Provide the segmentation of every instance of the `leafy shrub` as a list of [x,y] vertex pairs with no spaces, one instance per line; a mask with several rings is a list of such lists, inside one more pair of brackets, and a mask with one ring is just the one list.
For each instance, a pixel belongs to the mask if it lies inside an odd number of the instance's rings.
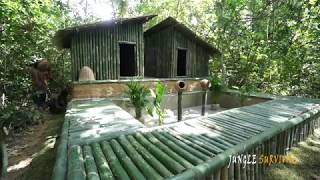
[[224,86],[224,82],[221,76],[220,76],[216,74],[215,74],[211,76],[210,75],[209,80],[211,84],[210,90],[213,91],[214,103],[217,104],[218,97],[221,93],[222,89],[223,91]]
[[255,85],[253,84],[248,84],[244,85],[239,88],[240,94],[240,103],[242,107],[244,104],[245,99],[251,94],[256,91],[257,91],[257,89]]
[[153,106],[152,110],[149,110],[149,114],[153,115],[153,111],[155,111],[158,116],[158,125],[162,125],[163,124],[164,114],[163,109],[162,111],[161,105],[162,99],[165,94],[166,90],[165,86],[159,81],[158,81],[155,88],[155,94],[151,89],[151,95],[154,97]]
[[211,82],[211,88],[209,88],[213,91],[218,92],[222,90],[224,86],[223,79],[221,78],[222,77],[216,74],[213,75],[209,77],[209,81]]
[[141,82],[132,80],[127,85],[128,89],[126,92],[126,93],[129,97],[132,104],[135,108],[136,116],[137,119],[140,119],[141,117],[142,110],[148,107],[150,103],[149,102],[147,98],[148,95],[150,95],[150,91],[144,87],[142,83]]
[[37,124],[40,122],[41,118],[42,117],[40,112],[33,102],[26,101],[24,102],[14,101],[8,103],[4,106],[1,107],[0,120],[0,127],[6,127],[9,131],[11,130],[16,131],[20,131],[26,128],[27,125],[32,125]]

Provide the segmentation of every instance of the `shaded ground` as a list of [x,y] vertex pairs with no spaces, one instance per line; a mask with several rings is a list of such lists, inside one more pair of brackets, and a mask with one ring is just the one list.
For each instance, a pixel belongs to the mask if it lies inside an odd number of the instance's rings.
[[[194,107],[182,108],[182,116],[183,120],[185,120],[197,118],[201,117],[201,110],[202,106],[192,106]],[[142,118],[139,120],[143,122],[145,126],[150,127],[158,126],[158,117],[155,113],[152,117],[147,112],[143,112]],[[175,109],[164,109],[164,117],[163,124],[169,124],[177,122],[177,110]],[[226,110],[226,109],[219,107],[215,110],[211,105],[207,105],[206,107],[206,111],[205,116],[209,114],[213,114],[221,111]],[[134,117],[135,117],[135,111],[133,107],[120,107],[129,113]]]
[[289,152],[298,160],[298,164],[279,164],[271,166],[267,171],[266,176],[266,180],[320,180],[320,129],[317,129],[312,137],[311,135],[305,142],[298,143],[300,144]]
[[55,160],[55,148],[54,148],[57,136],[60,132],[64,116],[65,115],[46,115],[43,123],[35,126],[30,127],[24,132],[20,134],[15,134],[14,136],[7,138],[8,148],[8,154],[9,158],[8,165],[8,180],[19,180],[24,179],[29,180],[35,180],[50,179]]

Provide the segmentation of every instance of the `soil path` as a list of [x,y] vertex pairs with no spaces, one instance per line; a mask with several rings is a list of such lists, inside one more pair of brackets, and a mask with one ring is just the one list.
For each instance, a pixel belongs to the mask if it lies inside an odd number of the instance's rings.
[[7,138],[8,165],[8,179],[10,180],[33,179],[31,180],[44,179],[50,179],[50,178],[55,160],[55,149],[54,149],[57,136],[59,134],[63,120],[63,115],[45,115],[43,123],[35,126],[28,127],[28,129],[21,133],[15,134]]

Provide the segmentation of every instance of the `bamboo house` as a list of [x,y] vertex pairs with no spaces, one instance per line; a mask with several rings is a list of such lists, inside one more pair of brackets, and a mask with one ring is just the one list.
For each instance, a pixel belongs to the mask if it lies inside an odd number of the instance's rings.
[[144,33],[145,39],[145,76],[152,77],[170,78],[179,77],[204,77],[208,76],[208,64],[210,56],[212,56],[220,52],[202,39],[184,25],[180,23],[173,18],[170,17],[149,29]]
[[112,20],[77,26],[60,30],[56,33],[55,40],[58,47],[70,49],[72,61],[72,77],[73,81],[79,80],[79,73],[81,69],[86,66],[92,70],[96,80],[117,80],[122,78],[138,76],[141,77],[172,78],[179,77],[206,77],[208,74],[208,62],[210,57],[219,53],[219,51],[203,40],[188,28],[171,17],[168,18],[144,32],[143,31],[143,24],[155,16],[154,15],[131,18],[123,18]]
[[105,80],[120,79],[120,77],[135,76],[144,76],[144,47],[143,24],[155,16],[156,15],[150,15],[148,16],[143,16],[132,18],[123,18],[82,25],[64,29],[57,32],[55,38],[56,43],[58,47],[70,49],[72,61],[72,80],[77,81],[79,77],[79,72],[82,67],[87,66],[93,70],[96,80]]

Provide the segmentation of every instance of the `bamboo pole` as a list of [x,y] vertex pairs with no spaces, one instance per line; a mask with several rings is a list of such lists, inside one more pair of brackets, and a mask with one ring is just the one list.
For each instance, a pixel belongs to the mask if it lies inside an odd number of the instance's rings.
[[92,143],[91,145],[93,152],[94,158],[96,162],[99,174],[101,179],[112,179],[113,177],[112,172],[109,166],[101,149],[99,144],[97,143]]
[[126,171],[130,177],[130,178],[135,179],[142,179],[140,180],[146,179],[140,171],[135,165],[132,161],[128,156],[121,146],[117,141],[113,139],[113,140],[110,141],[111,146],[113,149],[115,153],[121,159],[119,159],[121,163],[124,167],[126,170]]
[[228,179],[230,180],[234,180],[235,176],[234,174],[235,172],[235,164],[231,163],[229,168],[228,169]]
[[206,149],[197,144],[194,143],[184,138],[177,133],[174,132],[174,131],[167,129],[166,129],[168,133],[176,138],[187,145],[193,148],[209,157],[213,157],[216,155],[210,151],[209,151]]
[[240,167],[240,171],[241,175],[240,173],[241,180],[242,179],[246,180],[247,179],[246,170],[246,169],[241,163]]
[[269,122],[267,123],[264,121],[262,121],[266,119],[263,119],[261,120],[255,116],[252,117],[248,116],[249,113],[245,115],[241,115],[240,113],[242,112],[236,113],[229,112],[224,115],[234,118],[239,119],[242,121],[247,122],[253,124],[254,121],[254,126],[264,129],[266,128],[270,128],[274,126],[274,125]]
[[100,180],[99,174],[94,160],[91,148],[89,145],[84,145],[83,148],[83,152],[85,165],[87,177],[88,180]]
[[[255,169],[255,165],[253,164],[248,165],[250,166],[250,180],[254,180],[255,178],[254,179],[255,176],[255,172],[256,174]],[[250,152],[252,157],[253,154],[256,154],[255,148],[253,148]],[[253,159],[253,157],[251,160],[252,163]]]
[[293,145],[294,133],[294,128],[290,128],[290,132],[289,143],[289,149],[290,151]]
[[298,139],[297,140],[298,136],[297,138],[298,130],[297,126],[296,126],[294,127],[293,128],[293,140],[292,147],[295,146]]
[[235,166],[235,180],[241,180],[241,165],[238,163],[236,163]]
[[157,132],[153,132],[152,135],[162,142],[164,144],[170,148],[185,159],[192,163],[194,165],[200,164],[204,161],[202,160],[196,156],[177,145],[175,141],[169,141],[171,140],[167,138],[162,135],[164,133],[160,132],[162,133]]
[[216,172],[214,174],[214,179],[216,180],[220,180],[221,174],[221,169],[220,169],[216,170]]
[[165,177],[165,178],[173,175],[163,164],[144,148],[144,146],[143,146],[136,141],[133,136],[130,135],[127,137],[129,141],[133,146],[143,157],[154,169],[156,169],[161,176]]
[[104,141],[101,143],[102,149],[102,150],[109,164],[115,178],[118,179],[129,180],[130,178],[121,164],[118,158],[114,152],[109,142]]
[[167,145],[163,144],[160,140],[156,138],[151,134],[147,133],[148,134],[144,134],[147,139],[152,143],[162,150],[163,152],[167,154],[178,162],[186,168],[189,168],[193,166],[192,163],[183,158],[183,157],[176,152],[170,149]]
[[254,135],[259,133],[261,132],[256,130],[250,129],[250,126],[247,126],[247,127],[235,122],[236,121],[228,120],[226,119],[228,118],[219,118],[218,116],[214,116],[213,118],[211,117],[207,119],[214,119],[214,122],[219,122],[223,124],[224,125],[228,125],[234,128],[237,128],[241,130],[246,132],[247,134]]
[[52,180],[56,180],[65,179],[66,170],[67,164],[67,156],[68,138],[69,120],[65,120],[63,124],[61,132],[59,146],[58,144],[56,155],[56,159],[52,174]]
[[[199,128],[200,127],[206,130],[207,130],[207,132],[203,134],[207,137],[211,138],[213,136],[217,136],[218,134],[219,138],[220,138],[225,142],[235,144],[237,144],[242,141],[237,137],[232,136],[231,133],[233,132],[225,133],[220,132],[222,131],[216,132],[212,132],[212,128],[211,130],[208,126],[203,126],[202,124],[198,123],[195,122],[195,125],[192,125],[197,128]],[[244,138],[243,140],[245,140]]]
[[178,118],[178,122],[182,120],[182,91],[180,92],[179,90],[178,95],[178,104],[177,102],[178,106],[178,116],[177,114]]
[[214,124],[212,123],[214,122],[208,122],[200,120],[199,119],[198,123],[201,124],[201,125],[222,133],[230,137],[232,137],[236,135],[238,140],[241,141],[248,139],[243,136],[241,135],[243,134],[238,134],[231,130],[227,128],[223,128],[218,126]]
[[221,178],[219,179],[224,180],[228,180],[229,178],[228,179],[229,175],[228,172],[228,168],[229,167],[225,166],[221,169]]
[[[210,122],[207,123],[210,124],[210,123],[214,125],[216,124],[222,127],[227,130],[232,131],[239,136],[244,138],[247,139],[252,136],[255,135],[250,132],[248,132],[243,129],[241,129],[237,127],[232,127],[234,126],[227,124],[222,123],[224,122],[217,121],[213,121],[213,120]],[[209,117],[208,119],[210,119]],[[201,121],[203,121],[202,119]]]
[[[250,180],[250,172],[251,166],[248,164],[246,164],[245,168],[246,174],[246,178],[249,180]],[[245,152],[246,157],[248,157],[248,155],[250,152],[249,150],[246,154]]]
[[249,122],[253,122],[251,121],[258,122],[256,123],[267,128],[273,127],[275,123],[271,121],[266,121],[266,118],[256,115],[253,115],[253,114],[241,111],[237,111],[237,112],[230,111],[228,114],[229,116],[236,117],[242,117],[244,119],[248,119]]
[[194,149],[188,145],[181,141],[180,141],[173,136],[170,135],[166,132],[162,132],[162,135],[166,137],[169,141],[170,140],[181,147],[182,148],[186,150],[199,158],[203,160],[206,160],[210,158],[210,156],[207,156],[207,155],[200,152],[196,149]]
[[259,148],[262,146],[258,145],[255,149],[254,152],[255,155],[256,153],[256,164],[254,166],[254,179],[258,180],[260,179],[259,172],[259,161],[260,155]]
[[216,154],[223,152],[223,150],[217,147],[212,145],[213,144],[210,144],[202,139],[198,137],[193,135],[189,135],[187,136],[178,131],[175,130],[177,129],[172,129],[179,133],[180,136],[192,142],[193,143],[197,144],[206,149],[207,150],[208,150]]
[[120,143],[127,153],[128,155],[132,160],[138,167],[142,172],[144,176],[148,179],[164,179],[143,159],[143,158],[133,147],[125,137],[126,136],[120,136],[118,139]]
[[80,146],[75,146],[73,147],[72,147],[69,153],[70,153],[68,159],[69,157],[68,172],[68,179],[73,180],[84,180],[86,179],[86,175],[85,170],[83,164],[83,160],[82,151]]
[[144,137],[139,133],[137,133],[136,135],[135,133],[135,138],[136,138],[138,142],[150,151],[151,151],[153,155],[163,163],[168,169],[174,173],[178,173],[182,172],[185,168],[179,163],[161,150],[160,151],[159,147],[152,144]]
[[205,114],[205,110],[207,102],[207,90],[205,90],[202,95],[202,108],[201,115],[204,116]]

